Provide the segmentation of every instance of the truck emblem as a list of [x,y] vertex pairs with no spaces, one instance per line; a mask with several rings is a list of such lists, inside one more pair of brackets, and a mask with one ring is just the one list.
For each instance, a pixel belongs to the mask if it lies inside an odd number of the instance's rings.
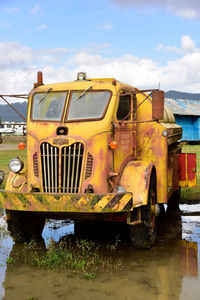
[[68,146],[69,142],[69,139],[54,139],[53,142],[53,144],[58,145],[62,146],[60,145],[66,145],[67,144]]

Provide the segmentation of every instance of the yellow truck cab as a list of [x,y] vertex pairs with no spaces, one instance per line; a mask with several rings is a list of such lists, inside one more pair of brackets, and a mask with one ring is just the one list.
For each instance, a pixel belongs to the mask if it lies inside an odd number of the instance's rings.
[[[40,236],[47,218],[97,221],[107,221],[127,223],[132,245],[136,247],[151,247],[156,240],[157,216],[160,206],[171,198],[177,206],[178,200],[173,195],[178,196],[179,186],[179,157],[180,149],[178,142],[182,135],[182,128],[176,124],[172,112],[164,106],[164,92],[157,90],[142,91],[129,85],[120,82],[112,78],[88,79],[85,73],[78,73],[76,81],[43,85],[42,72],[38,72],[38,79],[29,95],[27,117],[27,162],[25,167],[23,162],[19,157],[11,160],[9,167],[11,171],[6,183],[5,190],[0,190],[0,205],[6,210],[8,226],[11,234],[16,241],[22,241]],[[195,185],[196,176],[189,179],[190,186]]]

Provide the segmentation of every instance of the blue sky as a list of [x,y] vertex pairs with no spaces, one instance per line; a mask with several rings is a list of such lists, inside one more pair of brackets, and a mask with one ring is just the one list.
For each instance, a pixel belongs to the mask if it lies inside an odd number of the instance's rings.
[[31,89],[38,70],[43,70],[45,82],[69,81],[75,79],[77,71],[86,71],[89,77],[113,77],[140,88],[156,88],[160,82],[161,89],[168,90],[173,89],[191,92],[200,92],[200,0],[194,0],[103,0],[99,1],[91,0],[45,0],[41,1],[9,0],[0,0],[0,94],[15,93],[26,93]]

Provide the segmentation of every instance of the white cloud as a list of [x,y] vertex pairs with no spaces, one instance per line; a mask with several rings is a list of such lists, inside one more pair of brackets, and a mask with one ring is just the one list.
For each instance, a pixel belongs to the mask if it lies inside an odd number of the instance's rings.
[[180,48],[173,46],[165,46],[161,44],[159,44],[157,48],[157,50],[160,50],[168,52],[172,52],[181,53],[182,52]]
[[47,29],[48,26],[46,24],[42,24],[44,25],[41,25],[35,28],[37,29],[34,30],[38,31],[41,31],[45,29]]
[[99,28],[104,30],[108,30],[112,29],[112,25],[109,23],[108,24],[100,25]]
[[0,94],[23,93],[28,93],[36,80],[36,74],[38,70],[44,71],[44,83],[61,82],[75,80],[77,72],[82,71],[86,71],[89,78],[96,77],[114,77],[123,82],[128,83],[139,88],[157,88],[160,81],[161,83],[161,88],[165,90],[173,89],[182,91],[195,92],[200,92],[200,49],[196,47],[190,36],[182,36],[179,58],[167,61],[163,67],[156,62],[150,59],[142,58],[127,54],[120,57],[109,57],[98,54],[90,53],[85,50],[70,52],[70,49],[63,48],[41,49],[34,50],[15,42],[0,43]]
[[1,69],[8,66],[9,67],[14,68],[21,65],[21,66],[25,65],[30,62],[33,58],[33,52],[31,48],[23,46],[16,42],[1,42],[0,45],[0,69]]
[[2,9],[2,10],[10,14],[13,13],[17,13],[21,10],[19,8],[15,7],[5,7],[3,8]]
[[198,51],[198,50],[195,45],[193,41],[190,36],[185,36],[187,35],[183,36],[182,35],[181,42],[181,47],[184,53],[193,52]]
[[143,7],[149,7],[162,8],[167,10],[175,14],[184,18],[191,19],[197,18],[198,20],[200,17],[200,1],[198,0],[161,0],[163,1],[157,0],[139,0],[141,1],[135,0],[111,0],[114,5],[116,5],[121,8],[136,7],[136,8]]
[[35,3],[33,8],[29,10],[31,11],[29,11],[30,13],[31,14],[36,14],[40,9],[40,7],[38,3]]
[[165,46],[161,44],[158,45],[157,50],[162,50],[168,52],[173,52],[187,54],[185,53],[199,52],[200,50],[200,49],[196,48],[194,41],[192,40],[190,36],[185,35],[181,37],[181,46],[180,48],[173,46]]
[[12,24],[7,22],[5,23],[3,23],[4,28],[5,27],[9,27],[8,28],[12,26]]
[[38,54],[53,55],[62,55],[68,53],[75,52],[75,49],[68,49],[64,47],[59,47],[61,48],[56,48],[48,49],[42,48],[38,50]]

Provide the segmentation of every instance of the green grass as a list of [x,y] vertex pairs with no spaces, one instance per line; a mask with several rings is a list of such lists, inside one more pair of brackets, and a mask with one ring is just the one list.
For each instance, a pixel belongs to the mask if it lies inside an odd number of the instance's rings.
[[4,171],[5,175],[4,181],[0,187],[0,188],[4,188],[5,187],[5,183],[7,179],[8,175],[10,171],[8,165],[11,159],[18,157],[25,163],[26,166],[26,150],[13,150],[11,151],[0,151],[0,170]]
[[24,263],[32,265],[42,269],[52,269],[60,271],[67,271],[68,276],[71,277],[78,275],[82,278],[87,280],[94,279],[99,273],[107,271],[110,272],[121,271],[125,267],[121,262],[121,258],[119,255],[119,248],[120,246],[119,239],[113,241],[115,247],[107,247],[107,244],[100,244],[94,241],[86,239],[79,239],[72,236],[62,240],[57,243],[53,242],[48,247],[48,249],[40,249],[40,246],[34,240],[29,243],[25,243],[21,249],[20,254],[13,256],[15,257],[10,256],[6,263],[13,264]]
[[17,145],[21,142],[27,143],[26,142],[26,136],[15,136],[12,135],[8,136],[4,136],[0,137],[3,139],[3,144],[13,144]]

